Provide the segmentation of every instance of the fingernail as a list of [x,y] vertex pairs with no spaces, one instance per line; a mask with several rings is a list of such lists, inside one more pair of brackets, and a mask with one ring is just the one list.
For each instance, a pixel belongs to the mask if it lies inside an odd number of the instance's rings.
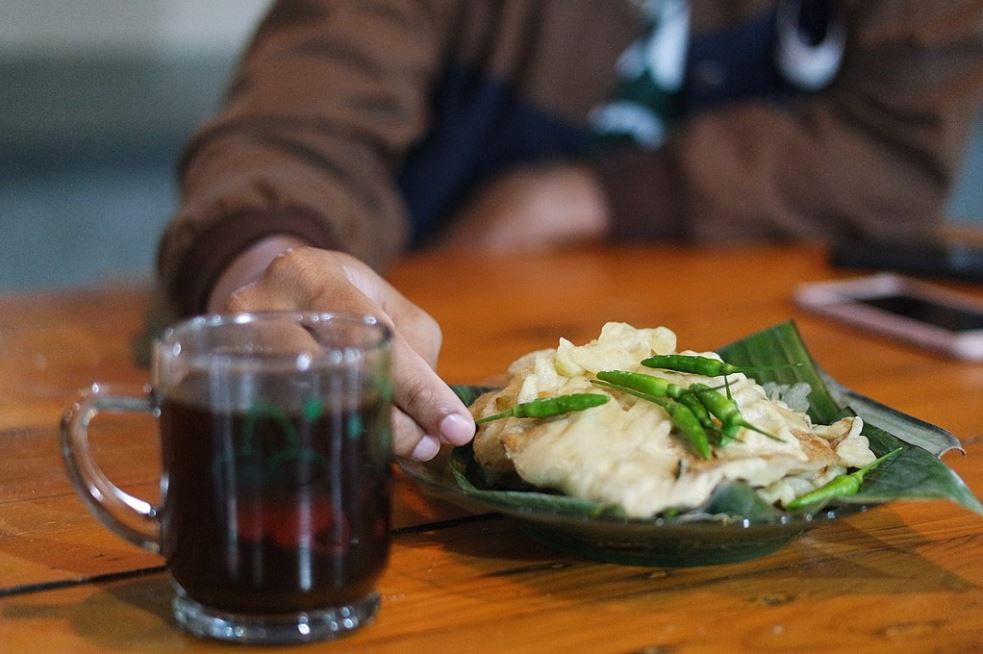
[[474,423],[463,416],[458,414],[449,414],[440,422],[440,432],[447,442],[456,445],[460,445],[468,442],[474,435],[475,431],[475,427]]
[[423,461],[428,461],[434,458],[439,451],[440,445],[435,437],[428,435],[424,435],[420,441],[418,442],[411,455],[414,460]]

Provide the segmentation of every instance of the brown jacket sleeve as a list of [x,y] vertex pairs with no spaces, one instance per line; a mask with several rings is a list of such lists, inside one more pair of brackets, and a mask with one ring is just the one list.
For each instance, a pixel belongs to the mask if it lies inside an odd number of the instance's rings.
[[183,193],[180,212],[169,225],[159,250],[157,270],[165,291],[180,313],[200,312],[216,279],[236,254],[266,235],[281,234],[295,235],[317,246],[345,249],[378,268],[404,247],[407,231],[406,211],[394,186],[393,171],[407,148],[425,130],[427,93],[440,61],[442,4],[393,0],[383,2],[295,0],[277,3],[261,25],[245,56],[221,114],[197,133],[182,162]]
[[617,150],[596,163],[612,207],[616,238],[684,238],[713,244],[747,239],[823,239],[847,235],[902,239],[923,234],[936,225],[970,128],[983,100],[983,1],[923,2],[919,0],[876,2],[865,0],[848,5],[848,50],[839,78],[824,92],[802,99],[790,111],[759,103],[742,103],[692,119],[663,149],[647,152],[631,149]]

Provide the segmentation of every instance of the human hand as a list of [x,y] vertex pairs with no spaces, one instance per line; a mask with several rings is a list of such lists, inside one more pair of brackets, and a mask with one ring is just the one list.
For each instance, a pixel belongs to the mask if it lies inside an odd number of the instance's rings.
[[556,164],[548,166],[524,167],[508,173],[495,180],[479,191],[450,224],[446,234],[437,244],[442,248],[505,253],[548,249],[603,238],[608,233],[609,213],[601,183],[588,167],[576,164]]
[[[434,319],[402,295],[365,264],[347,254],[303,246],[289,248],[271,257],[270,253],[279,245],[288,244],[280,237],[273,237],[240,257],[218,282],[209,309],[235,311],[289,310],[340,311],[372,315],[389,326],[393,334],[393,378],[395,411],[393,417],[395,454],[427,461],[436,455],[442,443],[460,445],[469,441],[476,431],[472,416],[460,400],[437,375],[434,369],[441,343],[441,331]],[[235,283],[234,274],[255,270],[257,261],[270,262],[259,277],[242,285]]]

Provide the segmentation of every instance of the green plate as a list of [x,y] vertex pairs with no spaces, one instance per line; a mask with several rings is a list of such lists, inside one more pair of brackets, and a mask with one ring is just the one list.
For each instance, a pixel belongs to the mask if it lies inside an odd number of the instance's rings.
[[816,525],[868,509],[866,504],[846,504],[817,513],[797,516],[782,514],[767,519],[689,520],[680,518],[643,520],[591,514],[558,506],[525,504],[509,501],[507,493],[514,495],[523,491],[498,492],[500,496],[465,490],[458,485],[450,469],[450,456],[426,464],[400,459],[400,467],[428,493],[476,513],[495,512],[513,519],[525,534],[544,545],[586,559],[632,565],[668,567],[696,566],[743,561],[772,553]]

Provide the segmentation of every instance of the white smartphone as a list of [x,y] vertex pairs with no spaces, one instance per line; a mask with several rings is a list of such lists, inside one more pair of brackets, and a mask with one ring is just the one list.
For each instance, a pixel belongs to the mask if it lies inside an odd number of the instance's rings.
[[969,361],[983,361],[983,301],[933,285],[892,274],[885,273],[859,278],[804,284],[796,290],[795,299],[800,306],[818,313]]

